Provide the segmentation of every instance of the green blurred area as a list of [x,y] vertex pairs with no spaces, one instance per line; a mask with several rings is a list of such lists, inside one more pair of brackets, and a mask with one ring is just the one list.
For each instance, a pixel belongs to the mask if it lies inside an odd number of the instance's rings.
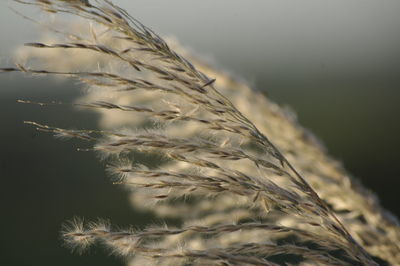
[[[124,227],[132,226],[142,229],[146,224],[163,223],[149,213],[136,212],[130,205],[127,193],[120,187],[113,185],[104,170],[104,164],[92,152],[78,152],[76,148],[84,148],[90,146],[83,141],[54,139],[50,134],[38,132],[31,126],[23,124],[26,119],[66,128],[97,128],[97,118],[95,114],[71,108],[67,105],[42,107],[34,105],[17,103],[17,99],[25,99],[48,102],[54,100],[70,103],[80,94],[78,88],[71,82],[40,78],[26,78],[18,74],[5,75],[0,76],[0,82],[2,89],[0,100],[2,128],[0,132],[2,153],[0,152],[2,212],[1,226],[6,229],[3,234],[2,250],[5,250],[3,260],[8,265],[121,265],[125,260],[108,256],[108,251],[97,247],[81,255],[74,253],[64,247],[60,237],[61,224],[76,216],[91,220],[103,218],[112,220],[113,224]],[[268,93],[270,97],[295,109],[302,124],[313,131],[325,144],[332,155],[342,161],[347,169],[367,186],[377,193],[384,206],[398,215],[400,211],[397,201],[398,195],[397,189],[400,184],[398,180],[397,164],[400,130],[398,120],[400,109],[398,104],[399,90],[390,86],[358,88],[328,87],[318,89],[302,86],[297,82],[289,83],[280,85],[278,81],[268,85],[261,83],[257,86],[269,87]]]
[[398,205],[398,196],[397,187],[400,183],[397,167],[400,129],[399,117],[400,111],[399,99],[400,93],[398,86],[394,84],[392,86],[362,87],[349,86],[335,87],[326,86],[321,89],[309,88],[288,90],[271,91],[271,97],[282,103],[286,102],[297,112],[300,124],[311,130],[325,145],[330,155],[341,162],[352,175],[361,180],[366,187],[378,194],[383,205],[400,216],[400,209]]
[[2,125],[0,133],[1,140],[0,166],[1,177],[2,217],[0,224],[3,229],[2,254],[2,265],[121,265],[122,261],[109,256],[108,251],[97,249],[86,251],[85,255],[73,254],[70,249],[65,247],[60,237],[61,225],[77,216],[90,221],[100,218],[111,219],[118,226],[141,228],[150,221],[157,223],[157,219],[148,214],[132,210],[126,191],[112,183],[104,171],[105,165],[93,152],[78,152],[77,148],[90,147],[88,142],[73,140],[56,140],[51,134],[36,131],[33,127],[22,123],[27,120],[41,122],[51,125],[72,128],[97,128],[97,116],[92,113],[78,111],[68,106],[55,106],[43,108],[33,105],[16,103],[18,99],[49,101],[56,99],[69,104],[79,95],[73,83],[36,78],[25,78],[19,75],[0,76],[0,82],[2,89],[0,100],[0,118]]

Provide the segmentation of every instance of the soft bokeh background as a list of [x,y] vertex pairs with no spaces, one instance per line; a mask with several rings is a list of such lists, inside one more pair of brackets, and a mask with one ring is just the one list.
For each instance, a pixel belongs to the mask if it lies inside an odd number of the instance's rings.
[[[241,78],[248,80],[255,88],[263,91],[278,103],[292,107],[298,114],[300,122],[321,138],[332,155],[342,161],[347,169],[367,186],[377,193],[383,205],[399,216],[399,173],[398,169],[400,121],[400,1],[346,0],[325,1],[317,0],[290,1],[286,0],[266,1],[213,0],[189,1],[114,0],[137,18],[161,34],[174,36],[209,61]],[[77,147],[86,147],[84,142],[55,140],[46,133],[38,133],[32,127],[24,125],[22,121],[31,120],[69,128],[95,128],[98,124],[96,115],[62,106],[44,108],[16,103],[17,98],[44,101],[59,100],[69,103],[81,93],[74,82],[42,78],[32,78],[17,74],[1,74],[0,79],[0,151],[2,254],[3,265],[123,265],[123,260],[107,256],[107,252],[96,248],[80,257],[63,247],[59,238],[60,224],[76,215],[93,220],[97,217],[110,218],[116,225],[142,227],[147,223],[162,223],[147,213],[140,213],[133,211],[123,190],[111,184],[95,154],[75,151]],[[38,29],[13,13],[7,6],[16,7],[31,16],[44,17],[42,13],[15,5],[10,1],[1,0],[0,5],[0,66],[12,65],[12,52],[20,43],[38,40]]]

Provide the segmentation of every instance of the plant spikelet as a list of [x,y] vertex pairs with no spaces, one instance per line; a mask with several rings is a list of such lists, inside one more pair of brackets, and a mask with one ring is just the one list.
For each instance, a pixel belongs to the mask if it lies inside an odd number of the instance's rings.
[[92,110],[100,115],[100,129],[65,129],[34,122],[26,123],[62,138],[79,138],[93,145],[88,150],[99,152],[107,163],[107,170],[114,178],[114,184],[122,185],[129,190],[134,207],[150,210],[161,217],[177,219],[179,227],[155,226],[136,231],[116,229],[104,221],[89,223],[76,219],[66,225],[62,234],[65,241],[70,247],[81,251],[94,244],[106,246],[114,254],[129,258],[131,265],[347,265],[377,265],[372,256],[393,265],[400,264],[400,232],[397,220],[388,214],[379,204],[376,198],[356,181],[329,156],[314,136],[299,125],[294,115],[225,73],[217,70],[191,55],[174,40],[165,40],[108,0],[15,0],[21,3],[36,6],[57,16],[62,14],[80,18],[78,26],[66,24],[63,31],[49,28],[54,34],[52,39],[29,43],[17,53],[27,63],[0,69],[0,72],[21,72],[37,75],[49,75],[73,78],[85,87],[86,94],[72,105]]

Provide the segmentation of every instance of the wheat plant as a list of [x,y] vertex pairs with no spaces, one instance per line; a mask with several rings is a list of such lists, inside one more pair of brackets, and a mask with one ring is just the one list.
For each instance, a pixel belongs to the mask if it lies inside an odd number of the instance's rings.
[[[1,72],[22,72],[33,75],[53,75],[70,77],[80,82],[87,93],[73,104],[100,113],[101,121],[99,129],[72,130],[30,121],[26,123],[60,137],[84,139],[92,145],[87,151],[96,151],[105,162],[114,184],[122,186],[129,190],[134,207],[147,209],[164,218],[175,218],[175,225],[153,225],[141,231],[130,229],[121,230],[102,220],[85,223],[80,218],[67,222],[62,233],[65,242],[73,249],[83,250],[90,245],[101,244],[110,249],[112,253],[128,258],[130,265],[353,265],[400,264],[400,232],[397,219],[381,207],[376,197],[350,176],[337,162],[330,158],[314,136],[299,125],[294,116],[245,84],[218,70],[191,55],[174,40],[165,40],[131,16],[123,9],[106,0],[14,0],[17,2],[37,7],[62,19],[64,15],[78,19],[61,22],[62,30],[28,18],[45,26],[50,34],[39,42],[29,43],[18,51],[19,58],[15,66],[0,69]],[[35,103],[42,105],[55,103]]]

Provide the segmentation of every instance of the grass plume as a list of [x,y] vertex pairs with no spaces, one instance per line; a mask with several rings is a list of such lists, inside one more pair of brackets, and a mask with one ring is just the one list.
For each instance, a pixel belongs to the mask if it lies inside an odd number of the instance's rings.
[[[139,208],[149,208],[162,217],[174,217],[180,221],[181,227],[150,227],[142,231],[116,230],[107,222],[82,223],[74,220],[63,233],[66,242],[74,248],[100,243],[111,249],[113,253],[130,258],[132,265],[141,264],[183,265],[187,264],[248,265],[312,264],[323,265],[377,265],[372,256],[394,265],[400,263],[400,233],[397,220],[380,206],[375,196],[364,188],[329,157],[316,139],[299,125],[293,116],[244,84],[194,58],[176,43],[169,43],[120,8],[107,0],[88,1],[84,0],[15,0],[21,3],[36,6],[47,12],[81,18],[80,24],[91,23],[87,31],[83,25],[78,32],[66,33],[49,28],[56,35],[51,43],[41,42],[28,43],[21,52],[27,59],[39,57],[39,65],[17,64],[13,67],[1,68],[0,72],[22,72],[34,75],[59,75],[74,78],[87,87],[87,94],[74,104],[100,113],[102,121],[100,130],[72,130],[54,127],[35,122],[26,122],[40,130],[53,133],[58,136],[83,139],[93,144],[91,150],[101,153],[108,163],[108,171],[115,177],[115,182],[132,191],[132,203]],[[146,154],[153,159],[151,164],[132,159],[136,153]]]

